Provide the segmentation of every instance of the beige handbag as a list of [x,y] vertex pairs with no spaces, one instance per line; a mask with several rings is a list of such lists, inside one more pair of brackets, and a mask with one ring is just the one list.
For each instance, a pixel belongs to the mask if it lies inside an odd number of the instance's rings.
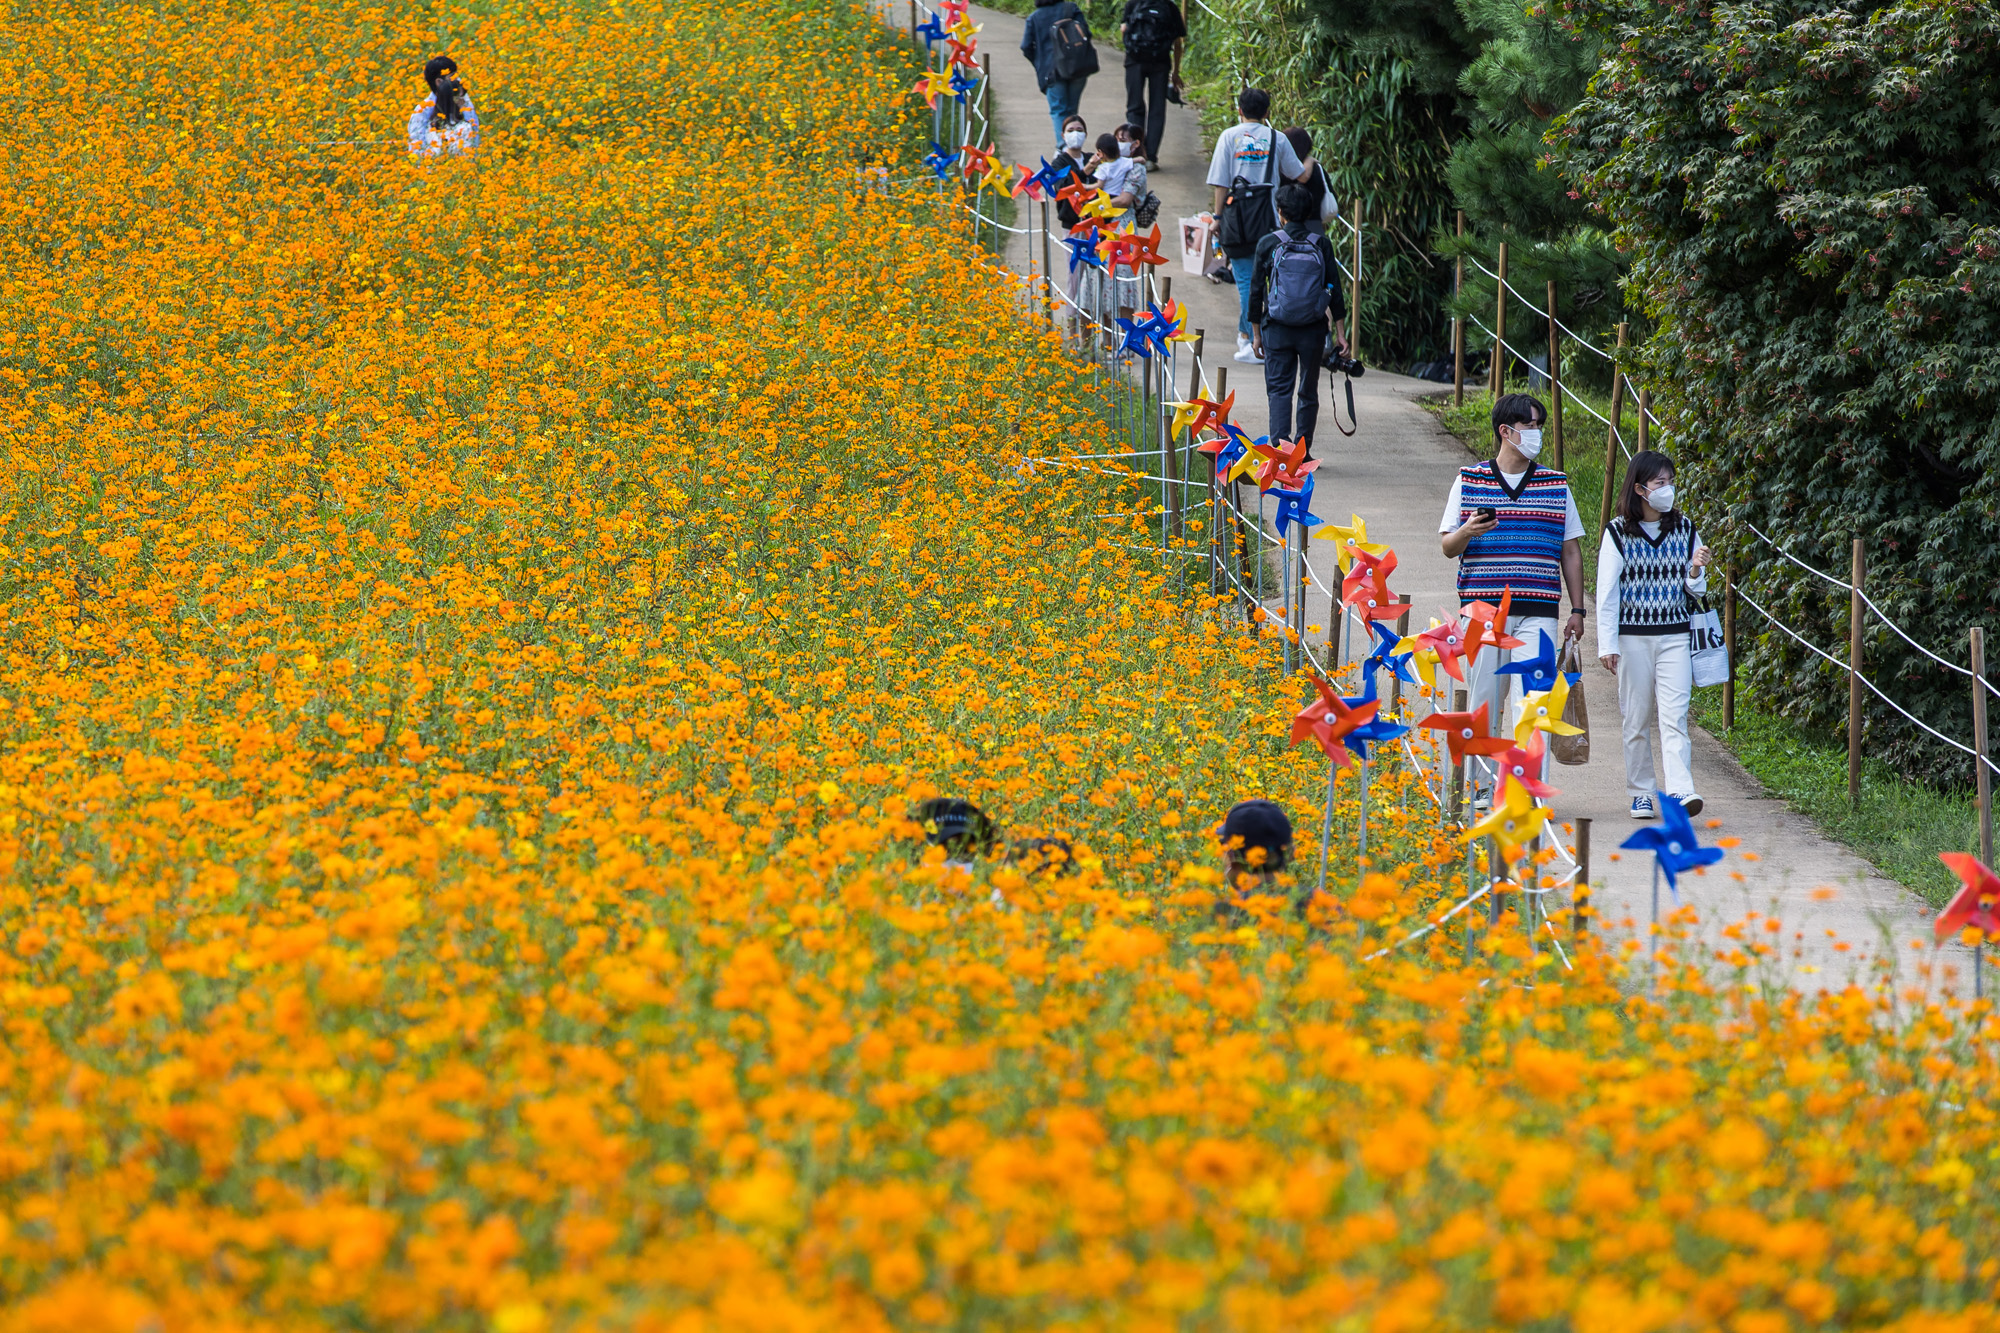
[[[1568,646],[1568,658],[1574,663],[1578,681],[1569,688],[1562,721],[1580,730],[1576,735],[1552,734],[1549,739],[1551,755],[1557,763],[1569,766],[1583,766],[1589,761],[1590,742],[1587,706],[1583,684],[1581,655],[1577,640],[1572,640]],[[1567,669],[1560,665],[1559,670]]]

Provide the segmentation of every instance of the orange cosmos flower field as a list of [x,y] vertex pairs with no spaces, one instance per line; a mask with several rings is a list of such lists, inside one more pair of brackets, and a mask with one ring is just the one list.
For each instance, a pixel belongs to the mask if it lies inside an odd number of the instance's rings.
[[[923,190],[864,188],[863,171],[918,172],[909,60],[866,16],[825,0],[314,7],[53,5],[12,23],[0,60],[15,97],[0,214],[6,728],[0,754],[0,1327],[8,1330],[1117,1328],[1978,1329],[1996,1321],[1994,1065],[1984,1012],[1855,990],[1809,999],[1758,988],[1755,952],[1678,967],[1655,998],[1613,948],[1581,945],[1570,968],[1481,913],[1374,957],[1464,892],[1460,857],[1409,772],[1376,774],[1372,876],[1354,863],[1352,784],[1341,782],[1327,904],[1219,919],[1211,828],[1232,800],[1266,794],[1290,806],[1313,859],[1324,761],[1284,742],[1304,684],[1279,678],[1277,647],[1165,577],[1118,512],[1149,504],[1128,482],[1022,466],[1023,454],[1110,447],[1089,382]],[[978,800],[1014,834],[1071,839],[1081,871],[1053,876],[996,860],[965,876],[921,848],[910,810],[940,792]],[[415,165],[400,144],[423,58],[454,54],[484,122],[476,158]]]

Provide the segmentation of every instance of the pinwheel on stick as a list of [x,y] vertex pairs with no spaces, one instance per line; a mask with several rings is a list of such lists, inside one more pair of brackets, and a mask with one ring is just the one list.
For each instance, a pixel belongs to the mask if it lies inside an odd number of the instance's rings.
[[1974,963],[1975,999],[1983,999],[1983,949],[1986,938],[2000,934],[2000,876],[1976,857],[1968,853],[1947,852],[1939,854],[1940,860],[1958,875],[1962,887],[1934,921],[1935,936],[1939,941],[1968,929],[1975,929],[1982,933],[1975,944]]

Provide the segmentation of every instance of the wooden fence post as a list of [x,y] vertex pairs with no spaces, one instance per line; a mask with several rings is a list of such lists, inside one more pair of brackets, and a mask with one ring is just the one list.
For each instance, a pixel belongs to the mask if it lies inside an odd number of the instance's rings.
[[914,47],[921,53],[926,49],[918,35],[917,6],[914,0],[909,0],[909,24],[910,38]]
[[1573,888],[1573,934],[1580,938],[1587,933],[1591,894],[1589,869],[1590,865],[1592,819],[1587,817],[1576,819],[1577,835],[1576,840],[1577,874]]
[[1855,537],[1852,543],[1852,558],[1850,604],[1850,668],[1848,722],[1848,792],[1851,807],[1859,807],[1863,718],[1861,673],[1863,648],[1864,606],[1863,597],[1865,562],[1863,538]]
[[1991,775],[1987,766],[1989,750],[1988,742],[1984,644],[1983,627],[1971,627],[1970,632],[1970,650],[1973,675],[1973,719],[1980,854],[1982,860],[1990,867],[1994,864]]
[[1501,242],[1498,249],[1498,279],[1496,283],[1496,300],[1493,359],[1490,375],[1491,394],[1496,401],[1503,394],[1505,385],[1505,348],[1508,247],[1506,242]]
[[[1448,788],[1447,809],[1450,822],[1459,824],[1463,807],[1465,770],[1465,762],[1454,764]],[[1452,712],[1464,713],[1467,709],[1468,691],[1460,689],[1453,692]]]
[[[1464,392],[1465,317],[1461,314],[1453,318],[1454,387],[1453,392],[1453,404],[1455,408],[1463,406]],[[1455,261],[1454,290],[1454,299],[1462,299],[1464,283],[1464,260],[1462,252]],[[1464,234],[1464,213],[1461,209],[1457,214],[1455,235],[1462,241]]]
[[1736,639],[1735,634],[1736,600],[1733,575],[1733,563],[1725,566],[1725,579],[1723,621],[1724,645],[1728,671],[1723,687],[1723,725],[1726,731],[1733,728],[1736,698]]
[[[1611,516],[1615,491],[1622,470],[1619,466],[1620,440],[1625,381],[1619,356],[1614,355],[1614,376],[1609,411],[1598,537],[1600,541]],[[1620,353],[1626,345],[1629,324],[1622,322],[1616,326],[1616,347]]]
[[1564,452],[1562,418],[1563,394],[1559,378],[1560,345],[1557,318],[1557,289],[1554,280],[1547,282],[1548,372],[1550,397],[1549,416],[1554,469],[1561,472],[1564,468]]

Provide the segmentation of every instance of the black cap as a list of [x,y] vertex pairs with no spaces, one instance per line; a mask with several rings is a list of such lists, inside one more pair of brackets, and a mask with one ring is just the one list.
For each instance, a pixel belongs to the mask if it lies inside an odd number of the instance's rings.
[[440,75],[446,72],[456,74],[458,68],[455,61],[449,55],[438,55],[427,61],[424,70],[425,83],[434,88]]
[[1251,849],[1262,848],[1265,854],[1259,869],[1273,871],[1284,868],[1289,863],[1293,842],[1292,826],[1284,810],[1274,802],[1262,798],[1239,802],[1227,812],[1218,838],[1235,864],[1249,865]]
[[976,805],[959,798],[937,797],[924,801],[912,816],[924,830],[927,843],[944,847],[948,855],[955,858],[966,858],[991,851],[995,834],[993,823]]

